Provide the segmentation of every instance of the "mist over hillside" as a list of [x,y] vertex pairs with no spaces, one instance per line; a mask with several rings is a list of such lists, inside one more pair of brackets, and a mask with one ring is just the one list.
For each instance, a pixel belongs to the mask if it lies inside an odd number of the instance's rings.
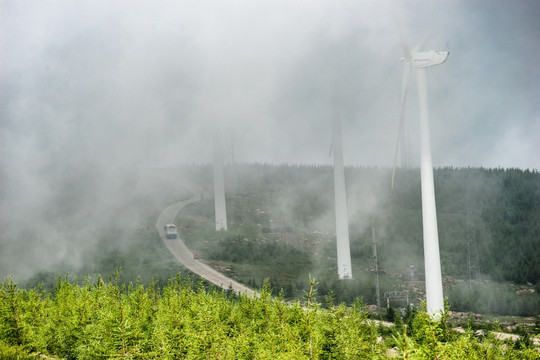
[[[301,289],[309,272],[321,279],[321,292],[333,290],[339,299],[350,301],[356,296],[362,296],[371,303],[375,301],[372,250],[372,227],[377,235],[379,268],[383,274],[383,291],[424,288],[422,282],[413,286],[409,278],[412,264],[416,280],[423,280],[424,265],[419,169],[402,169],[397,172],[395,190],[390,190],[391,169],[368,167],[347,167],[346,174],[354,281],[346,285],[336,280],[335,247],[335,229],[332,170],[330,166],[313,166],[242,164],[227,166],[226,175],[229,222],[238,229],[229,234],[203,233],[204,243],[198,242],[197,234],[192,236],[192,246],[204,249],[202,256],[224,267],[244,281],[251,280],[244,264],[254,259],[247,254],[258,250],[252,244],[287,244],[290,254],[298,250],[303,252],[290,257],[285,247],[282,254],[268,256],[278,261],[281,256],[296,264],[293,275],[261,270],[279,288],[288,288],[290,294],[302,294],[291,290],[291,286]],[[458,309],[505,313],[534,313],[539,302],[538,296],[540,273],[538,248],[540,244],[540,176],[538,172],[518,169],[442,168],[434,172],[437,202],[442,271],[445,283],[445,293]],[[212,198],[189,209],[178,220],[178,226],[190,232],[200,228],[206,219],[208,228],[212,229],[213,215]],[[295,229],[288,233],[275,234],[274,238],[263,231],[270,226]],[[206,169],[205,179],[211,178],[211,169]],[[241,252],[233,256],[230,249]],[[259,261],[262,270],[267,264]],[[533,295],[518,297],[517,293]],[[220,248],[213,252],[212,245]],[[191,215],[198,216],[196,222]]]
[[72,273],[82,271],[109,272],[122,265],[117,258],[105,268],[95,265],[105,262],[103,258],[108,252],[117,252],[127,256],[124,250],[136,243],[135,239],[142,236],[148,240],[160,240],[153,225],[161,209],[169,203],[180,200],[188,194],[181,184],[183,181],[179,174],[174,178],[178,181],[171,181],[168,171],[138,168],[132,169],[110,169],[109,173],[100,168],[86,167],[78,172],[62,175],[62,180],[56,181],[50,178],[43,178],[45,192],[33,192],[34,188],[28,185],[29,194],[21,198],[14,198],[9,192],[9,188],[4,193],[0,215],[0,273],[3,278],[12,273],[16,278],[23,280],[30,278],[41,272]]
[[[461,263],[467,251],[467,239],[476,242],[479,265],[482,273],[496,279],[535,283],[540,279],[535,247],[540,242],[540,175],[535,171],[511,169],[455,168],[441,168],[434,171],[441,244],[444,259],[442,271],[453,276],[465,276],[468,268]],[[394,252],[402,256],[389,256],[384,260],[382,251],[381,260],[394,270],[408,265],[407,261],[422,262],[422,236],[420,182],[420,172],[415,168],[398,170],[395,190],[389,190],[390,170],[385,168],[365,167],[347,167],[346,172],[350,224],[354,242],[359,237],[371,235],[371,226],[377,229],[379,242],[393,249],[388,255]],[[265,217],[259,220],[272,219],[287,226],[303,227],[332,234],[335,230],[333,215],[333,183],[331,166],[289,166],[241,165],[228,168],[230,197],[234,198],[237,194],[266,195],[269,203],[256,205],[266,212]],[[369,248],[372,244],[367,240],[366,244]]]
[[[110,181],[107,186],[96,186],[90,174],[74,178],[72,184],[60,184],[33,206],[12,203],[9,213],[3,206],[0,261],[0,275],[4,278],[12,273],[20,281],[53,279],[60,274],[110,274],[122,266],[126,281],[133,281],[138,275],[150,280],[154,273],[184,271],[164,247],[154,227],[155,221],[161,210],[170,204],[190,196],[184,185],[195,183],[203,189],[204,199],[182,210],[177,220],[181,235],[192,249],[200,251],[202,260],[217,266],[222,271],[257,288],[268,277],[276,290],[286,288],[290,297],[300,296],[310,274],[321,280],[321,295],[335,290],[338,300],[350,301],[359,295],[372,304],[375,296],[372,251],[372,227],[376,231],[379,263],[383,291],[400,290],[413,264],[417,281],[423,279],[423,252],[419,171],[415,168],[398,170],[395,190],[390,190],[391,169],[375,167],[346,167],[346,174],[354,281],[345,284],[336,280],[336,258],[332,168],[326,165],[228,164],[226,168],[226,189],[230,232],[217,234],[214,229],[212,166],[208,165],[188,165],[172,168],[140,168],[133,171],[129,181]],[[540,283],[540,176],[538,172],[518,169],[442,168],[434,171],[438,213],[442,271],[445,279],[445,292],[459,309],[480,309],[481,297],[499,297],[501,304],[492,304],[487,310],[495,312],[532,313],[537,302]],[[472,283],[476,302],[464,295]],[[279,272],[268,268],[269,261],[279,265]],[[506,285],[495,288],[485,282],[492,281]],[[516,297],[518,290],[526,295]]]

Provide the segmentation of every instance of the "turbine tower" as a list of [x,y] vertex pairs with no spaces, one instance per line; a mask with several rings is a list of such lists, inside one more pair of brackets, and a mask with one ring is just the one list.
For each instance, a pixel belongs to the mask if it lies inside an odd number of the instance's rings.
[[214,187],[216,231],[227,231],[227,226],[226,203],[225,197],[224,174],[224,164],[222,144],[220,134],[215,130],[213,138],[213,161],[214,169],[213,167]]
[[352,279],[351,259],[350,252],[349,236],[348,215],[344,171],[342,142],[341,125],[339,115],[339,109],[336,104],[336,115],[334,116],[332,136],[332,147],[331,151],[333,156],[334,179],[335,201],[336,230],[337,250],[337,257],[338,273],[339,279]]
[[404,108],[409,81],[410,73],[413,67],[416,69],[420,122],[420,152],[422,211],[424,252],[426,287],[426,297],[427,311],[434,319],[439,319],[444,310],[444,305],[441,270],[435,196],[431,152],[427,102],[426,68],[444,63],[449,55],[449,51],[436,51],[432,50],[423,52],[417,51],[423,44],[419,44],[410,52],[402,38],[401,43],[404,56],[402,60],[404,64],[400,117],[392,177],[392,190],[394,185],[396,163],[399,144],[403,126]]

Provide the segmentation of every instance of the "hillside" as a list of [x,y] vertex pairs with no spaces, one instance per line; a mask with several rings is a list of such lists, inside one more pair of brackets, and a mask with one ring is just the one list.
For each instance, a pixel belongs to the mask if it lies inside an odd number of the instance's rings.
[[[307,285],[308,273],[320,279],[320,292],[324,294],[332,291],[339,301],[351,302],[360,295],[369,303],[375,303],[374,279],[372,253],[372,226],[376,230],[382,298],[384,291],[408,290],[412,301],[419,304],[423,295],[423,258],[419,169],[398,170],[395,190],[389,191],[390,170],[377,168],[346,168],[354,281],[336,281],[332,173],[330,166],[231,165],[226,168],[227,201],[229,233],[213,232],[213,198],[208,198],[185,209],[176,222],[189,247],[199,251],[203,260],[244,282],[259,287],[265,278],[269,279],[275,289],[283,288],[288,299],[301,296]],[[537,292],[540,287],[540,173],[515,169],[443,168],[434,171],[438,214],[442,269],[444,278],[445,294],[454,310],[516,315],[535,315],[540,307],[540,298]],[[190,173],[190,179],[212,192],[212,173],[208,165],[183,170]]]
[[[395,191],[390,191],[390,169],[353,167],[346,168],[350,225],[353,281],[336,280],[336,250],[334,234],[333,176],[331,167],[254,164],[226,166],[227,207],[230,232],[216,234],[214,227],[212,168],[208,165],[188,165],[176,168],[148,169],[134,172],[130,182],[108,189],[90,186],[62,185],[61,191],[45,205],[47,211],[22,227],[13,222],[6,222],[1,234],[0,271],[3,279],[11,274],[30,288],[43,281],[46,288],[52,289],[59,275],[67,273],[80,277],[112,274],[122,267],[121,281],[150,283],[155,274],[159,286],[164,286],[169,278],[179,272],[189,275],[172,257],[155,231],[155,222],[160,212],[171,203],[190,197],[181,184],[196,183],[206,192],[204,199],[183,209],[176,221],[182,236],[191,249],[200,253],[201,260],[244,283],[257,288],[268,278],[276,294],[282,288],[287,299],[301,298],[308,287],[310,274],[319,280],[318,292],[324,296],[332,292],[336,301],[351,304],[360,296],[369,304],[376,303],[372,254],[372,227],[376,231],[380,276],[381,298],[389,291],[409,291],[409,301],[419,305],[423,297],[423,259],[419,170],[411,169],[397,171]],[[540,209],[540,173],[515,169],[443,168],[434,171],[438,212],[444,291],[453,310],[489,314],[530,316],[538,314],[540,307]],[[415,274],[411,278],[411,264]]]

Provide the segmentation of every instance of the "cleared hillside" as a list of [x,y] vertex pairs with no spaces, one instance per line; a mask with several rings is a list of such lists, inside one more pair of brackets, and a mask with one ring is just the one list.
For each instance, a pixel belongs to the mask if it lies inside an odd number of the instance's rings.
[[[332,291],[340,301],[352,302],[359,295],[369,303],[375,303],[374,277],[372,254],[372,227],[376,229],[382,296],[385,291],[408,291],[413,302],[419,303],[423,295],[423,257],[419,169],[398,170],[395,190],[390,191],[390,170],[377,168],[347,168],[346,173],[354,280],[341,282],[336,279],[332,176],[330,166],[278,166],[262,165],[229,165],[226,170],[227,202],[230,232],[217,234],[213,229],[213,199],[209,197],[185,209],[177,219],[177,224],[189,247],[199,252],[203,260],[235,278],[253,286],[260,286],[265,278],[269,278],[275,289],[283,288],[287,297],[293,298],[301,295],[307,284],[308,273],[320,278],[320,292],[325,294]],[[445,168],[434,171],[438,214],[442,269],[446,296],[455,310],[518,315],[538,314],[540,302],[537,292],[540,286],[540,174],[516,169]],[[202,166],[189,169],[191,179],[211,191],[211,167]]]
[[[204,199],[181,210],[176,222],[190,250],[199,252],[202,261],[252,288],[259,288],[268,278],[276,294],[282,288],[287,299],[301,298],[309,286],[309,274],[317,278],[319,294],[326,295],[333,291],[336,302],[353,303],[356,297],[362,297],[366,303],[375,304],[375,295],[371,229],[376,229],[382,299],[387,291],[409,291],[409,301],[418,304],[423,297],[423,258],[419,169],[398,170],[395,191],[390,191],[390,168],[346,168],[353,272],[354,280],[337,281],[332,169],[328,166],[300,166],[252,164],[226,166],[227,206],[230,232],[216,234],[214,222],[212,170],[211,165],[189,165],[175,168],[143,169],[134,172],[130,182],[108,189],[104,195],[102,187],[78,186],[65,187],[47,202],[47,210],[30,222],[5,221],[1,235],[0,272],[3,278],[13,274],[16,279],[32,287],[42,282],[51,290],[59,274],[69,273],[73,276],[108,275],[122,267],[121,282],[140,281],[147,285],[155,275],[159,286],[164,286],[169,278],[179,272],[188,273],[167,250],[155,229],[155,220],[169,204],[191,197],[183,184],[193,183],[203,188]],[[540,176],[538,172],[513,169],[445,168],[434,171],[437,201],[444,290],[453,310],[510,315],[536,315],[540,308],[540,263]],[[411,264],[415,274],[411,278]]]

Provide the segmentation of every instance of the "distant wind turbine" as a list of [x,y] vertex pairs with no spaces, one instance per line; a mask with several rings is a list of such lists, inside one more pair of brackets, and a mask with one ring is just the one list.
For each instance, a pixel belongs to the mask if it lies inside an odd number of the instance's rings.
[[333,156],[334,179],[335,199],[336,232],[337,248],[337,255],[338,273],[339,279],[352,279],[349,232],[348,217],[348,211],[347,206],[343,156],[341,126],[339,108],[336,104],[336,114],[333,121],[332,142],[331,152]]
[[396,145],[392,178],[392,190],[394,185],[397,156],[403,124],[405,102],[409,83],[410,73],[413,67],[416,69],[419,105],[420,121],[421,183],[424,251],[425,265],[427,312],[437,320],[444,311],[444,307],[438,233],[436,211],[436,207],[431,152],[427,102],[426,68],[444,63],[449,55],[449,51],[436,51],[432,50],[422,52],[418,51],[422,44],[417,45],[411,52],[401,37],[401,43],[404,56],[402,60],[404,64],[400,115],[398,137]]
[[222,143],[221,141],[220,134],[216,131],[213,137],[213,161],[214,169],[213,167],[214,187],[216,231],[227,231],[227,224],[226,203],[225,196],[224,173],[224,164]]

